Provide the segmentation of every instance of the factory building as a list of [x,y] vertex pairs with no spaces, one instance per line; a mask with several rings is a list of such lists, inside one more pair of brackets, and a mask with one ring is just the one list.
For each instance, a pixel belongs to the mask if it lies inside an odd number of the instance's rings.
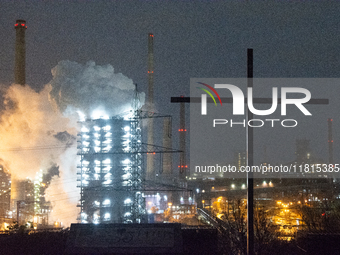
[[0,218],[7,218],[10,210],[11,186],[11,175],[5,171],[2,165],[0,165]]
[[81,130],[78,134],[78,143],[77,147],[80,158],[80,165],[78,165],[78,185],[81,190],[81,195],[80,204],[81,210],[80,219],[82,223],[139,223],[143,222],[146,215],[144,198],[141,189],[143,179],[141,147],[142,148],[140,120],[138,117],[124,118],[118,117],[114,117],[109,119],[91,119],[80,122]]

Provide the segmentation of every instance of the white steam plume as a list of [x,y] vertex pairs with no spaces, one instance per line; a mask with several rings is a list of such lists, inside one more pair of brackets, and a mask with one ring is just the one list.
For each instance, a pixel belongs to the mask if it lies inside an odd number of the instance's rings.
[[[12,179],[34,178],[36,172],[41,169],[45,172],[54,164],[59,165],[60,175],[53,177],[50,185],[46,191],[46,201],[51,201],[54,206],[52,215],[48,221],[62,221],[65,227],[75,221],[79,210],[75,207],[79,198],[79,191],[76,187],[76,167],[78,159],[76,155],[76,144],[75,139],[77,132],[77,122],[79,118],[79,111],[84,113],[88,117],[92,117],[93,111],[102,111],[103,115],[111,116],[131,110],[131,103],[134,96],[134,86],[131,80],[121,74],[115,74],[112,65],[100,66],[91,61],[84,65],[69,61],[62,61],[52,70],[53,80],[38,93],[28,86],[22,86],[14,84],[7,89],[3,96],[4,100],[0,120],[0,162],[12,173]],[[142,92],[139,96],[143,105],[145,96]],[[15,198],[15,189],[11,194]]]
[[[74,62],[68,61],[60,61],[57,66],[52,69],[53,80],[50,82],[53,88],[50,94],[57,104],[62,112],[67,113],[71,108],[71,112],[78,110],[82,111],[87,117],[96,117],[102,113],[111,116],[123,113],[131,110],[131,105],[134,95],[135,86],[133,81],[120,73],[115,73],[114,68],[110,65],[100,66],[91,61],[88,62],[84,65]],[[140,96],[141,100],[144,105],[145,95],[143,92]],[[97,116],[93,116],[93,112],[98,112]]]

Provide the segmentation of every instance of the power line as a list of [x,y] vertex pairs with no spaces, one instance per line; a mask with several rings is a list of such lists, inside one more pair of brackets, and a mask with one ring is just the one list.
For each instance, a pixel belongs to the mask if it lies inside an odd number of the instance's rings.
[[23,151],[40,150],[57,149],[66,148],[64,149],[75,147],[75,145],[70,146],[70,144],[66,144],[64,145],[60,145],[44,146],[26,147],[8,148],[7,149],[5,148],[0,149],[0,152],[4,152],[19,151]]

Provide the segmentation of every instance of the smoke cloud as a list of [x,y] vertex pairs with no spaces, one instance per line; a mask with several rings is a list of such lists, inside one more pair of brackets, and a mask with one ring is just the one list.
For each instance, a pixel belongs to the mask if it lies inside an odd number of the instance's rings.
[[[73,112],[80,109],[87,117],[101,117],[101,115],[113,116],[131,110],[131,106],[134,95],[135,86],[132,80],[120,73],[115,73],[114,68],[110,65],[100,66],[91,61],[88,62],[84,65],[74,62],[68,61],[60,61],[57,66],[52,69],[53,80],[50,82],[53,88],[50,94],[55,101],[62,113]],[[141,104],[144,104],[145,98],[145,93],[140,94]]]
[[[97,65],[93,62],[89,62],[84,65],[69,61],[61,61],[52,71],[53,79],[38,93],[26,85],[25,87],[15,84],[8,87],[2,95],[3,99],[0,118],[0,162],[12,173],[12,184],[27,177],[34,179],[36,173],[42,168],[45,182],[51,181],[45,192],[45,199],[53,204],[53,211],[50,217],[50,221],[62,221],[64,226],[76,221],[79,211],[76,205],[79,199],[79,190],[76,186],[76,175],[78,158],[76,144],[76,137],[78,128],[77,123],[82,112],[86,117],[112,116],[130,111],[135,87],[132,80],[121,74],[114,73],[113,67],[109,65],[103,66]],[[15,188],[13,184],[12,193],[12,198],[18,199]],[[139,96],[142,105],[146,96],[142,92]]]

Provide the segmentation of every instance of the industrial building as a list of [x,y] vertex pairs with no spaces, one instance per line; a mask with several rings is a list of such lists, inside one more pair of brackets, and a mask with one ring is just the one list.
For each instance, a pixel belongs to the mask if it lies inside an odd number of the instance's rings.
[[108,119],[89,119],[80,123],[81,127],[81,131],[78,135],[78,155],[80,155],[80,165],[78,165],[78,181],[81,192],[80,206],[81,208],[81,223],[141,223],[145,217],[145,202],[141,192],[143,180],[142,161],[142,149],[140,120],[137,115],[129,118],[115,117]]
[[0,166],[0,219],[5,219],[9,217],[10,208],[11,188],[11,175],[7,172],[5,170],[1,164]]

